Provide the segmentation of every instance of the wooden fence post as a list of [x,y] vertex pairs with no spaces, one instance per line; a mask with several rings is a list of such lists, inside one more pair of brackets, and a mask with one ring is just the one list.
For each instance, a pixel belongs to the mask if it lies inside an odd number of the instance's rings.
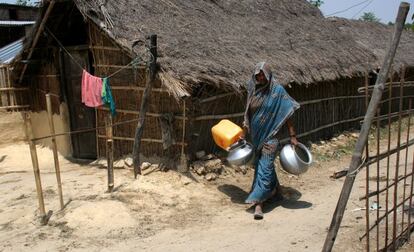
[[141,140],[144,126],[146,113],[149,101],[149,95],[150,95],[153,83],[155,81],[157,64],[156,62],[157,58],[157,35],[150,35],[150,52],[152,55],[152,61],[149,68],[149,75],[147,78],[146,84],[144,92],[142,96],[141,105],[139,114],[139,118],[136,129],[135,134],[133,149],[133,155],[134,177],[136,178],[138,174],[141,174],[139,155],[140,145]]
[[361,159],[363,150],[368,138],[369,131],[379,103],[381,99],[384,86],[392,64],[398,46],[410,5],[403,1],[400,5],[395,25],[392,41],[385,58],[376,82],[360,133],[351,161],[347,176],[344,182],[342,190],[334,213],[331,222],[322,251],[331,251],[335,241],[345,210],[353,185],[358,168],[361,164],[362,160]]
[[112,121],[112,117],[109,113],[105,118],[106,134],[106,149],[107,161],[108,181],[108,192],[112,192],[112,191],[114,187],[114,173],[113,164],[114,160],[113,155],[114,155],[113,150],[113,138]]
[[41,224],[43,225],[47,224],[50,214],[46,215],[42,187],[40,175],[38,159],[37,152],[35,144],[32,140],[34,138],[33,136],[32,125],[29,113],[24,113],[24,117],[23,115],[25,126],[26,132],[26,136],[30,149],[30,151],[32,163],[34,173],[36,188],[38,199],[40,213],[41,219]]
[[56,137],[54,136],[55,132],[54,124],[53,119],[53,114],[52,107],[51,98],[50,94],[46,94],[46,100],[48,116],[49,127],[50,129],[50,133],[52,136],[51,140],[52,142],[52,148],[54,159],[54,163],[57,182],[60,205],[61,211],[64,207],[64,203],[62,189],[61,176],[60,167],[57,148]]

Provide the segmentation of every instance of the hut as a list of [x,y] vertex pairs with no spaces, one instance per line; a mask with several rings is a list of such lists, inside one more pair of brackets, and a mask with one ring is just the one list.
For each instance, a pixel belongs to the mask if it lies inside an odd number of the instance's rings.
[[38,15],[38,8],[26,6],[7,4],[0,3],[0,82],[0,109],[15,110],[22,107],[18,105],[15,93],[16,90],[13,89],[10,77],[10,69],[9,64],[21,50],[23,46],[23,37],[29,34],[31,29],[35,22],[34,21]]
[[[80,88],[82,70],[85,69],[95,76],[111,76],[110,80],[118,114],[112,118],[113,123],[120,123],[137,118],[146,79],[145,68],[130,63],[137,59],[147,59],[148,55],[142,46],[134,46],[151,34],[158,34],[159,67],[156,84],[152,90],[142,141],[141,154],[146,158],[153,156],[176,156],[183,147],[190,156],[200,149],[211,153],[217,150],[211,138],[210,127],[225,117],[241,124],[245,103],[244,86],[256,61],[269,61],[279,82],[287,87],[289,93],[304,105],[294,118],[298,133],[302,133],[303,141],[330,137],[336,132],[356,126],[364,112],[364,98],[357,94],[357,89],[364,84],[364,74],[381,60],[375,52],[358,42],[353,35],[342,31],[332,22],[324,18],[319,10],[303,0],[243,1],[228,0],[160,1],[131,1],[74,0],[56,1],[43,1],[42,12],[32,35],[26,38],[24,44],[25,50],[14,62],[14,79],[17,87],[29,87],[30,93],[29,100],[35,123],[35,136],[47,135],[45,104],[45,93],[52,94],[55,117],[56,131],[70,131],[103,126],[105,117],[110,111],[106,108],[87,108],[81,102]],[[60,139],[59,146],[64,154],[80,158],[94,158],[105,155],[105,132],[103,128],[96,131]],[[131,153],[136,123],[114,126],[114,143],[115,157]],[[169,125],[170,134],[173,139],[171,147],[165,140],[165,125]]]
[[38,8],[33,6],[27,6],[8,4],[0,3],[0,48],[18,40],[25,36],[28,32],[36,19],[38,15]]

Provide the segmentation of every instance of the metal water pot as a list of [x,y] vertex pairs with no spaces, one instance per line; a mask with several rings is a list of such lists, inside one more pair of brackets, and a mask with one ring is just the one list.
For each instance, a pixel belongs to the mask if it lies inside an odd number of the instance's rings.
[[282,149],[280,153],[280,162],[283,169],[287,172],[296,175],[298,175],[306,172],[312,163],[312,155],[305,145],[299,143],[295,147],[290,144],[286,144]]
[[238,166],[245,165],[249,163],[253,158],[254,154],[254,150],[253,145],[249,143],[246,140],[242,139],[230,146],[227,158],[227,160],[230,164]]

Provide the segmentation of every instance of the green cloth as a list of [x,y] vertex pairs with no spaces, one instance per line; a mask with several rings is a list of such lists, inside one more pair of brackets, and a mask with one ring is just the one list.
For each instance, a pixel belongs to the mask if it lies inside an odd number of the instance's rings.
[[115,116],[116,114],[116,108],[114,100],[112,95],[111,88],[109,82],[109,78],[102,78],[103,85],[102,90],[102,100],[104,104],[105,105],[109,106],[112,116]]

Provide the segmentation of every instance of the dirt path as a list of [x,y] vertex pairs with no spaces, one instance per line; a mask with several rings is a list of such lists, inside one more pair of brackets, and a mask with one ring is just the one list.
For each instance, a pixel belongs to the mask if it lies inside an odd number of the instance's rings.
[[[137,180],[133,179],[132,171],[127,169],[115,169],[116,192],[106,193],[106,170],[98,165],[84,164],[75,164],[61,157],[62,176],[64,197],[67,205],[63,211],[59,211],[58,198],[51,151],[47,148],[38,148],[46,208],[54,212],[47,226],[39,226],[37,218],[37,200],[28,146],[15,140],[13,144],[9,142],[0,144],[0,189],[3,193],[0,199],[0,251],[177,251],[320,251],[343,183],[343,179],[333,180],[328,177],[334,172],[348,166],[350,156],[346,155],[330,161],[316,163],[309,172],[300,177],[294,177],[278,171],[281,182],[284,186],[284,195],[287,199],[280,202],[272,202],[265,207],[265,217],[263,221],[253,220],[250,210],[242,203],[250,187],[253,171],[249,170],[245,175],[230,169],[216,181],[208,182],[194,174],[187,177],[172,171],[165,173],[150,168]],[[364,231],[364,211],[350,211],[364,206],[364,202],[357,199],[364,193],[364,178],[361,174],[357,179],[334,251],[362,251],[364,245],[357,239]]]

